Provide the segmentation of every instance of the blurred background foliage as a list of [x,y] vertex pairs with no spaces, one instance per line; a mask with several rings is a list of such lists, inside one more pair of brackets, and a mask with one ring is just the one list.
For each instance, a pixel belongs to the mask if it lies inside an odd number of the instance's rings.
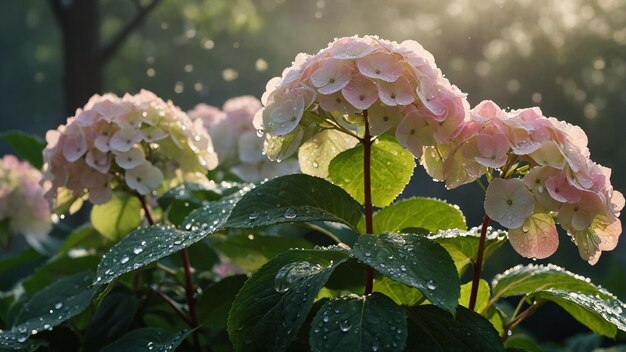
[[[266,82],[289,65],[298,52],[314,53],[336,37],[358,34],[375,34],[390,40],[416,39],[435,56],[437,63],[450,80],[468,94],[472,106],[484,99],[494,100],[502,107],[518,108],[539,105],[545,114],[579,125],[589,134],[593,160],[613,169],[612,181],[616,189],[626,191],[626,148],[623,140],[626,127],[626,0],[483,0],[422,1],[406,0],[95,0],[3,0],[0,4],[0,131],[15,129],[25,130],[39,135],[65,121],[66,113],[78,107],[67,103],[66,60],[60,23],[55,16],[54,5],[68,11],[78,4],[93,3],[96,14],[94,47],[103,49],[116,40],[143,10],[149,9],[106,61],[83,71],[82,77],[101,76],[100,89],[120,94],[146,88],[186,109],[203,102],[219,106],[228,98],[244,94],[261,95]],[[559,252],[547,261],[586,275],[626,300],[626,241],[622,240],[616,251],[604,255],[597,266],[590,267],[580,259],[566,234],[562,234]],[[443,198],[460,205],[470,224],[479,224],[482,213],[482,190],[472,185],[447,192],[441,184],[434,184],[419,167],[405,195],[425,195]],[[584,329],[565,315],[557,316],[562,322],[554,325],[557,309],[553,307],[528,320],[528,325],[540,339],[562,339]],[[507,247],[487,264],[487,277],[521,262],[526,262]],[[77,56],[94,54],[79,48]],[[0,145],[0,153],[10,152],[6,145]],[[87,97],[96,92],[82,90]]]

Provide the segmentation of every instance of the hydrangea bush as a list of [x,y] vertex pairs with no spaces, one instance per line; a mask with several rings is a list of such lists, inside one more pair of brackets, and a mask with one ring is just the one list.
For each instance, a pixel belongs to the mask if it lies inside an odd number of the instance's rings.
[[[0,264],[7,268],[37,259],[41,263],[32,275],[19,279],[0,298],[0,346],[7,350],[67,349],[71,343],[91,351],[168,350],[213,351],[494,351],[540,349],[518,326],[547,302],[555,303],[596,334],[613,338],[626,330],[626,305],[592,281],[555,265],[518,265],[486,281],[482,272],[483,263],[507,241],[521,256],[538,259],[550,257],[560,244],[557,223],[568,233],[583,260],[595,265],[603,251],[614,250],[621,232],[620,214],[625,198],[610,185],[610,170],[591,161],[586,134],[578,127],[543,115],[538,107],[507,111],[487,100],[470,109],[466,95],[444,77],[431,54],[415,41],[395,42],[369,36],[339,38],[315,55],[300,54],[282,76],[270,80],[260,102],[254,97],[232,98],[221,109],[202,104],[187,113],[147,91],[119,98],[113,95],[95,96],[66,123],[48,134],[43,156],[44,176],[8,155],[0,166],[0,217],[11,231],[32,234],[34,226],[44,235],[49,231],[51,215],[41,204],[44,192],[56,214],[76,212],[86,200],[93,204],[89,223],[61,236],[66,240],[51,257],[31,257],[29,250]],[[396,199],[408,184],[418,159],[431,177],[452,189],[475,181],[483,185],[485,217],[480,226],[469,228],[461,209],[442,200],[420,197]],[[13,194],[37,205],[24,225],[22,209],[11,208]],[[34,141],[14,145],[21,155],[40,144]],[[507,230],[497,230],[489,226],[492,220]]]

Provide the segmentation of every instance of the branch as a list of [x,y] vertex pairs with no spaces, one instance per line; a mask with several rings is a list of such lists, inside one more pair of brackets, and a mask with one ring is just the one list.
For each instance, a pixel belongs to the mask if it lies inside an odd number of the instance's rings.
[[138,11],[135,17],[100,51],[100,60],[101,64],[106,63],[119,49],[126,40],[129,35],[140,26],[151,11],[159,4],[161,0],[152,0],[149,4],[143,7],[138,6]]

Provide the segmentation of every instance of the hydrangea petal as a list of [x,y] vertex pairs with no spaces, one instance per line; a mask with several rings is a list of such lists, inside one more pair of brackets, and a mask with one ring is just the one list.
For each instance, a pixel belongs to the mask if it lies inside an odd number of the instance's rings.
[[132,189],[143,195],[147,195],[159,187],[163,181],[164,177],[161,171],[150,163],[147,161],[132,169],[128,170],[125,174],[125,179],[128,186]]
[[340,60],[334,59],[326,59],[322,64],[311,76],[311,82],[317,89],[320,94],[331,94],[339,91],[345,87],[349,82],[351,77],[352,69],[348,64]]
[[361,58],[356,63],[360,73],[367,77],[388,82],[395,82],[401,75],[404,69],[403,65],[397,61],[397,57],[389,53],[383,52],[377,52]]
[[376,136],[382,134],[392,128],[398,125],[398,123],[402,120],[403,116],[398,109],[392,108],[381,104],[375,103],[368,110],[368,118],[370,134]]
[[554,221],[549,213],[535,213],[528,218],[520,228],[510,229],[508,233],[508,237],[511,244],[515,251],[521,255],[528,258],[544,259],[550,256],[557,250],[559,243],[558,235]]
[[356,75],[342,91],[343,95],[348,102],[357,109],[362,110],[368,109],[378,98],[378,92],[374,83],[366,77],[360,75]]
[[117,165],[124,169],[131,169],[137,167],[145,162],[145,157],[144,153],[142,149],[137,147],[132,147],[128,152],[119,153],[115,155],[115,160]]
[[414,102],[415,96],[408,80],[404,77],[400,77],[396,82],[390,82],[380,81],[377,83],[378,89],[378,94],[382,102],[387,105],[392,106],[400,105],[401,106],[410,104]]
[[522,227],[527,218],[532,214],[535,207],[535,201],[532,194],[520,179],[503,179],[497,178],[490,183],[487,189],[484,206],[486,214],[492,219],[498,222],[506,228],[513,229]]
[[278,102],[266,107],[263,113],[263,124],[267,133],[279,136],[283,136],[290,133],[295,129],[303,115],[304,109],[304,100],[302,96],[297,96],[292,99],[285,100],[278,103]]

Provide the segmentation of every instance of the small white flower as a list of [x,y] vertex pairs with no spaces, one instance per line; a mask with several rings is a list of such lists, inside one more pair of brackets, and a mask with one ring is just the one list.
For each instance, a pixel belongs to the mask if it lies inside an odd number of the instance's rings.
[[533,195],[526,187],[522,180],[518,179],[502,179],[498,178],[493,180],[489,185],[486,194],[484,206],[486,214],[492,219],[498,222],[505,227],[512,229],[520,228],[532,213],[535,207],[535,201]]
[[130,150],[136,143],[140,142],[143,136],[142,133],[135,129],[126,127],[115,132],[110,141],[109,144],[111,150],[121,152],[126,152]]
[[145,162],[145,157],[144,153],[142,149],[137,147],[134,147],[126,152],[116,154],[115,159],[117,165],[124,169],[131,169],[136,167]]
[[158,187],[163,181],[164,177],[162,173],[159,169],[148,162],[145,162],[132,169],[126,171],[125,178],[127,185],[132,189],[143,195],[149,194]]

